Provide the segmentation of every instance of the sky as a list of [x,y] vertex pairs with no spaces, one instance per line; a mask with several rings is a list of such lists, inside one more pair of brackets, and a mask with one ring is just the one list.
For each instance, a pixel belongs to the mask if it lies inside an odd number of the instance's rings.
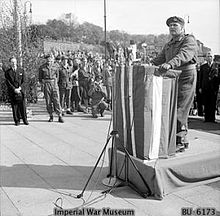
[[[166,20],[171,16],[179,16],[185,18],[186,22],[189,16],[189,23],[186,23],[186,33],[191,33],[206,46],[212,49],[213,54],[220,54],[220,0],[106,0],[106,15],[107,31],[114,30],[124,31],[130,34],[156,34],[169,33],[168,28],[166,25]],[[104,0],[31,0],[32,6],[32,23],[45,23],[49,19],[59,19],[63,13],[73,13],[77,18],[80,23],[86,21],[102,27],[104,28]],[[29,1],[22,0],[20,1],[24,4]],[[29,4],[27,3],[26,8],[28,11]]]

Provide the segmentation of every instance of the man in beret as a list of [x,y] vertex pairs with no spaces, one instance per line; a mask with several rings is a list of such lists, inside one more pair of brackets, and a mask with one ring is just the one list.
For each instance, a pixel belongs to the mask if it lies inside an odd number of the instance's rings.
[[45,100],[46,100],[46,107],[50,117],[48,121],[51,122],[53,121],[53,111],[55,111],[58,116],[58,122],[62,123],[64,122],[62,118],[62,112],[59,97],[59,92],[58,83],[57,83],[59,79],[59,69],[58,65],[54,62],[54,56],[49,54],[45,56],[46,61],[47,62],[40,66],[39,71],[39,81],[43,87]]
[[188,117],[190,108],[194,98],[196,83],[196,71],[197,53],[198,49],[196,40],[193,35],[185,34],[184,19],[174,16],[167,19],[166,23],[169,28],[171,39],[163,48],[156,58],[152,60],[153,65],[159,66],[159,70],[161,74],[166,73],[170,69],[174,69],[182,71],[178,80],[178,88],[177,111],[177,135],[176,140],[177,148],[177,152],[181,152],[188,148],[189,143],[187,138],[188,124]]

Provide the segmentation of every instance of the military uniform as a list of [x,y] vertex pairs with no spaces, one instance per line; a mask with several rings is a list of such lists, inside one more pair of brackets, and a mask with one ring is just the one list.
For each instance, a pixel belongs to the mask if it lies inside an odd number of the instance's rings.
[[[171,39],[163,48],[156,58],[153,59],[152,62],[155,65],[160,65],[164,63],[169,64],[171,69],[181,70],[182,72],[180,75],[178,82],[178,88],[177,111],[177,143],[181,143],[187,146],[188,144],[187,136],[188,122],[187,124],[189,112],[194,98],[196,84],[197,70],[196,72],[197,53],[198,49],[196,40],[193,35],[182,34],[177,37]],[[167,25],[173,22],[185,23],[181,18],[172,17],[167,20]],[[176,18],[179,19],[181,20],[176,20]]]
[[103,114],[105,110],[106,108],[107,110],[107,103],[103,100],[107,97],[106,96],[102,89],[101,85],[100,85],[96,82],[94,82],[91,86],[90,90],[89,90],[88,94],[91,98],[92,99],[91,103],[92,109],[92,114],[94,118],[97,118],[99,116],[96,114],[100,113],[102,118],[104,116]]
[[51,118],[53,115],[53,111],[55,111],[57,115],[59,115],[60,116],[62,112],[60,104],[59,93],[58,82],[57,84],[59,77],[59,69],[58,64],[54,63],[50,64],[46,63],[39,67],[39,82],[43,84],[44,95],[46,102],[46,107],[48,112]]
[[62,109],[64,109],[66,103],[67,112],[68,110],[70,113],[70,102],[71,96],[72,82],[71,75],[72,71],[72,67],[69,66],[65,67],[62,65],[61,64],[59,71],[59,79],[58,83],[60,96],[60,102]]

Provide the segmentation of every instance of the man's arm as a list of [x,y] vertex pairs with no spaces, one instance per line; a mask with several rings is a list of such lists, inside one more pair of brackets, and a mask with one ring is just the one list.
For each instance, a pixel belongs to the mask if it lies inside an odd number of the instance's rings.
[[16,88],[11,81],[11,78],[9,74],[10,69],[5,72],[6,83],[9,89],[11,89],[11,91],[15,91]]
[[198,49],[196,41],[194,37],[190,35],[189,35],[184,38],[184,40],[182,46],[179,51],[178,54],[169,61],[166,63],[170,64],[172,69],[174,69],[183,65],[191,61],[197,54]]
[[154,58],[151,62],[153,65],[157,66],[162,64],[166,62],[165,55],[165,47],[164,47],[161,52],[157,55],[158,56]]

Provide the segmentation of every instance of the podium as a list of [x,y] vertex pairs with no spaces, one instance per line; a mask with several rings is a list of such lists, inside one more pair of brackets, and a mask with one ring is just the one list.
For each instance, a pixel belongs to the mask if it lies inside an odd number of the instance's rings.
[[166,158],[175,154],[176,146],[176,130],[177,108],[178,79],[179,71],[170,70],[165,76],[158,76],[158,68],[154,66],[141,65],[121,66],[117,67],[114,80],[113,111],[113,129],[118,131],[120,139],[116,139],[116,146],[117,150],[124,151],[119,142],[123,143],[123,144],[131,155],[142,160],[150,160],[160,158]]
[[168,157],[175,155],[176,143],[177,100],[178,86],[178,78],[181,71],[169,71],[163,76],[158,76],[158,67],[143,65],[134,65],[132,66],[122,66],[118,67],[114,76],[113,89],[113,130],[118,132],[118,137],[115,141],[115,145],[116,151],[112,152],[110,148],[110,176],[113,176],[125,183],[125,185],[131,183],[139,194],[147,194],[148,197],[152,196],[157,199],[163,199],[164,196],[184,188],[188,188],[216,181],[220,178],[219,146],[212,142],[208,145],[203,144],[206,149],[201,150],[201,142],[191,141],[195,149],[190,149],[190,153],[181,155],[181,153],[171,158]]

